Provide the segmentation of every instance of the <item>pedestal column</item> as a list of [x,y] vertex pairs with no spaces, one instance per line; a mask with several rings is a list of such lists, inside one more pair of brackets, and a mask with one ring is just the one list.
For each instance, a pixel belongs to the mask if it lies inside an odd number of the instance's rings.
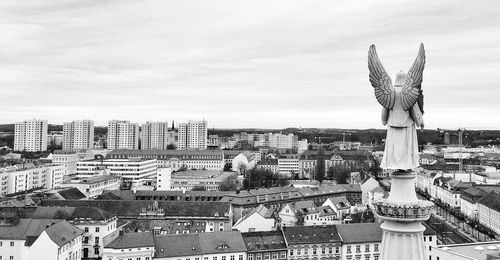
[[431,210],[434,205],[430,202],[417,199],[415,188],[415,180],[416,174],[411,171],[399,171],[391,174],[392,181],[391,184],[391,190],[389,196],[386,200],[381,200],[375,203],[376,215],[385,221],[381,226],[383,233],[381,251],[381,260],[398,260],[402,259],[409,260],[426,260],[427,258],[424,245],[423,236],[424,227],[421,222],[429,219]]

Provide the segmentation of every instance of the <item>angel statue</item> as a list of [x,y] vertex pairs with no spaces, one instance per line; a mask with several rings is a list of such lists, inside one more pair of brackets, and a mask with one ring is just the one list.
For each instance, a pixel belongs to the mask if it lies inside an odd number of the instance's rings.
[[398,72],[393,86],[391,79],[382,65],[377,55],[375,46],[371,45],[369,50],[368,57],[369,78],[374,90],[377,101],[383,106],[382,115],[382,125],[388,125],[387,134],[383,158],[380,167],[383,169],[389,169],[407,171],[419,167],[418,143],[416,127],[424,127],[423,116],[423,93],[421,87],[425,62],[425,53],[423,44],[421,44],[417,57],[407,74],[402,71]]

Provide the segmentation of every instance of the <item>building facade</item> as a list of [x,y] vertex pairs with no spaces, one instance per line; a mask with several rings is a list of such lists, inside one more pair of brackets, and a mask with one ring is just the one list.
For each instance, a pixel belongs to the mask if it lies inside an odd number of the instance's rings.
[[68,151],[83,149],[94,149],[94,121],[90,120],[77,120],[79,121],[65,122],[63,125],[63,145],[62,149]]
[[207,137],[208,133],[207,128],[207,121],[203,120],[204,121],[193,121],[191,120],[187,123],[183,123],[179,124],[178,129],[178,149],[195,149],[202,150],[207,149]]
[[50,189],[58,187],[63,181],[63,177],[66,171],[64,165],[45,165],[37,167],[32,166],[24,167],[12,166],[0,169],[0,195],[3,195],[20,192],[36,188],[41,188]]
[[132,123],[129,121],[116,120],[112,120],[108,122],[107,145],[107,149],[139,149],[139,125],[136,123]]
[[165,150],[169,144],[173,144],[176,142],[171,140],[172,139],[171,132],[169,129],[168,122],[167,121],[163,122],[147,122],[142,125],[141,130],[140,136],[141,144],[141,150]]
[[43,151],[47,150],[47,137],[48,125],[46,120],[38,120],[35,119],[31,120],[27,120],[22,122],[18,122],[15,124],[14,143],[14,151],[21,151],[25,150],[30,152]]

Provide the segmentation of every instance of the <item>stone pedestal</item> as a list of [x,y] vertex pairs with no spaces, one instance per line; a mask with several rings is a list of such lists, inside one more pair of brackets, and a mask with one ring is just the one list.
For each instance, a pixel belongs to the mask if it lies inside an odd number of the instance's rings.
[[430,202],[417,199],[415,188],[415,179],[416,175],[414,172],[400,171],[391,174],[392,179],[390,195],[386,200],[382,200],[375,203],[376,214],[385,221],[381,226],[383,233],[381,251],[381,260],[398,260],[402,259],[409,260],[426,260],[427,258],[425,251],[423,237],[423,232],[425,229],[421,222],[429,219],[431,210],[434,205]]

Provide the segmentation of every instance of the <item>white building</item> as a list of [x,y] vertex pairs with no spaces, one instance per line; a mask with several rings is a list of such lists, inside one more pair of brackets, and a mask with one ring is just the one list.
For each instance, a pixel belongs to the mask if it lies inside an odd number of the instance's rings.
[[155,259],[162,260],[176,260],[181,259],[204,260],[246,260],[246,247],[240,232],[238,231],[230,231],[226,232],[201,233],[193,234],[165,235],[155,237]]
[[63,125],[63,145],[62,149],[68,151],[82,149],[94,149],[94,121],[90,120],[77,120],[79,121],[65,122]]
[[75,174],[76,174],[77,167],[77,163],[80,159],[80,158],[79,154],[73,151],[55,150],[50,156],[53,164],[62,165],[64,165],[66,169],[66,175]]
[[142,186],[146,180],[156,177],[158,165],[156,159],[146,159],[135,158],[131,159],[108,159],[101,161],[102,160],[79,161],[77,164],[77,176],[83,177],[85,176],[90,177],[97,174],[104,169],[108,170],[111,176],[117,176],[121,177],[122,181],[127,183],[131,183],[132,187]]
[[499,251],[500,247],[500,244],[497,240],[492,242],[488,242],[472,243],[461,244],[441,245],[434,247],[430,253],[430,258],[428,259],[435,260],[490,260],[499,259],[500,257]]
[[149,159],[156,158],[158,161],[158,168],[172,168],[173,171],[178,170],[181,168],[190,169],[196,169],[203,170],[201,169],[216,171],[222,171],[224,166],[225,160],[224,161],[225,153],[221,150],[116,150],[109,153],[109,158],[117,159],[136,158]]
[[297,142],[297,151],[299,154],[303,152],[308,150],[308,143],[307,139],[303,139]]
[[275,220],[273,215],[273,211],[265,207],[265,206],[261,204],[253,209],[240,219],[233,225],[233,230],[238,230],[242,232],[251,232],[266,231],[270,231],[275,229]]
[[236,176],[236,172],[222,172],[218,171],[198,170],[189,170],[187,171],[181,171],[171,174],[171,190],[191,190],[196,187],[202,187],[208,191],[215,191],[219,190],[219,185],[232,176]]
[[11,220],[4,221],[0,227],[0,259],[11,260],[30,260],[49,259],[67,259],[75,260],[81,258],[82,242],[82,237],[83,231],[73,226],[64,220],[50,219],[20,219],[18,220]]
[[120,186],[120,177],[117,176],[102,175],[98,176],[94,176],[87,178],[77,178],[66,181],[58,186],[63,187],[74,187],[81,191],[85,195],[87,199],[96,197],[101,194],[105,190],[118,190]]
[[290,149],[297,148],[298,137],[291,134],[285,135],[280,133],[272,134],[274,133],[270,133],[268,134],[269,138],[269,146],[274,148],[283,149]]
[[208,133],[207,128],[207,121],[203,120],[204,121],[193,121],[191,120],[187,123],[183,123],[179,124],[178,129],[178,149],[196,149],[203,150],[207,148],[207,137]]
[[141,130],[140,136],[141,142],[141,150],[150,150],[154,149],[161,150],[165,150],[169,144],[174,144],[176,140],[170,140],[173,138],[172,133],[169,129],[168,122],[166,121],[164,122],[147,122],[142,125]]
[[22,122],[18,122],[15,124],[14,143],[14,151],[21,151],[25,150],[30,152],[43,151],[47,150],[47,135],[48,125],[46,120],[38,120],[35,119],[31,120],[27,120]]
[[139,125],[136,123],[130,123],[130,121],[112,120],[108,122],[107,145],[107,149],[139,149]]
[[158,168],[157,171],[157,185],[156,190],[160,191],[171,190],[172,188],[172,184],[171,180],[172,176],[172,169],[170,168]]
[[153,238],[153,234],[150,232],[142,232],[138,233],[125,233],[120,235],[120,236],[104,247],[104,251],[101,259],[110,260],[122,260],[126,259],[143,260],[152,260],[155,253],[155,244]]
[[297,154],[284,154],[280,156],[279,155],[278,162],[279,173],[290,177],[294,175],[299,173],[299,155]]
[[66,170],[63,165],[44,165],[37,167],[30,165],[24,168],[21,164],[20,166],[11,166],[0,169],[0,195],[4,195],[29,190],[35,188],[41,188],[50,189],[58,187],[63,181],[63,177]]

